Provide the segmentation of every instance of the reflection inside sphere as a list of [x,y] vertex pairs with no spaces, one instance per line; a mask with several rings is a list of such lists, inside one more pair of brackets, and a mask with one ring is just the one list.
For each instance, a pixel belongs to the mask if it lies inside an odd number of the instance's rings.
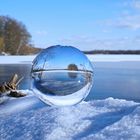
[[34,81],[34,85],[41,93],[49,95],[55,95],[59,96],[68,95],[78,91],[88,84],[90,81],[92,75],[90,73],[71,71],[57,71],[53,72],[43,71],[44,72],[39,72],[34,75],[38,76],[33,78],[37,79]]
[[76,104],[82,101],[88,94],[92,86],[93,80],[93,71],[91,63],[83,53],[77,49],[73,47],[67,46],[53,46],[44,50],[37,56],[33,62],[31,73],[32,77],[32,89],[37,97],[38,97],[44,102],[51,105],[71,105]]

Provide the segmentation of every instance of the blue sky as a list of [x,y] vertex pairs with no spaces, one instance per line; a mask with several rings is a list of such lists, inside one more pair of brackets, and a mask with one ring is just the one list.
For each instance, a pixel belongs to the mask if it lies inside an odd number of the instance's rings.
[[0,15],[7,15],[18,20],[25,24],[28,30],[32,36],[32,43],[34,43],[36,47],[40,47],[45,48],[49,46],[58,44],[63,45],[71,45],[76,47],[82,50],[105,49],[140,49],[140,0],[0,0]]

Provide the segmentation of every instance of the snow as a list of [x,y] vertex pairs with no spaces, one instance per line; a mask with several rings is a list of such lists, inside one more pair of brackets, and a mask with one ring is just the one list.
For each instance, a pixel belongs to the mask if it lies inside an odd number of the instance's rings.
[[27,56],[0,56],[0,64],[18,64],[20,63],[25,64],[23,63],[27,64],[29,63],[30,64],[31,64],[33,60],[36,56],[34,55],[31,55]]
[[29,93],[29,96],[17,99],[10,99],[4,102],[0,106],[0,136],[1,140],[12,140],[10,139],[19,140],[17,139],[24,140],[26,139],[31,140],[39,140],[37,139],[46,140],[107,140],[129,140],[140,140],[140,104],[132,101],[128,101],[119,99],[108,98],[103,100],[94,100],[86,102],[83,102],[79,104],[74,106],[64,107],[54,107],[46,105],[34,96],[33,96],[31,91],[25,91]]
[[[90,60],[94,62],[112,62],[127,61],[140,61],[140,55],[87,55],[87,56],[89,59]],[[27,63],[31,64],[34,59],[37,56],[35,55],[31,55],[27,56],[0,56],[0,64],[18,64],[20,63],[25,64],[29,64]]]
[[140,61],[140,55],[87,55],[87,57],[88,57],[90,61],[97,62],[113,62],[128,61]]

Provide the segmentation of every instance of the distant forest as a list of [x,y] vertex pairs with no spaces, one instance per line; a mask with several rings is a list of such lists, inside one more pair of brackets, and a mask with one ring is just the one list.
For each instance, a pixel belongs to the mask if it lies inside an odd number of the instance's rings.
[[91,51],[82,51],[86,54],[131,54],[134,55],[132,54],[140,55],[140,50],[95,50]]

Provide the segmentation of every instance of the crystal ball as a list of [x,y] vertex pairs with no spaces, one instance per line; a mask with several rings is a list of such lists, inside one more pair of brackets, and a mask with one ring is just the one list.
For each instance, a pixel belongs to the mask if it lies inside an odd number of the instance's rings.
[[74,47],[68,46],[64,46],[56,45],[45,49],[38,54],[34,60],[33,63],[31,71],[32,83],[32,89],[35,95],[41,100],[47,104],[52,105],[58,106],[62,106],[73,105],[79,103],[86,98],[89,93],[93,83],[93,68],[91,63],[83,52]]

